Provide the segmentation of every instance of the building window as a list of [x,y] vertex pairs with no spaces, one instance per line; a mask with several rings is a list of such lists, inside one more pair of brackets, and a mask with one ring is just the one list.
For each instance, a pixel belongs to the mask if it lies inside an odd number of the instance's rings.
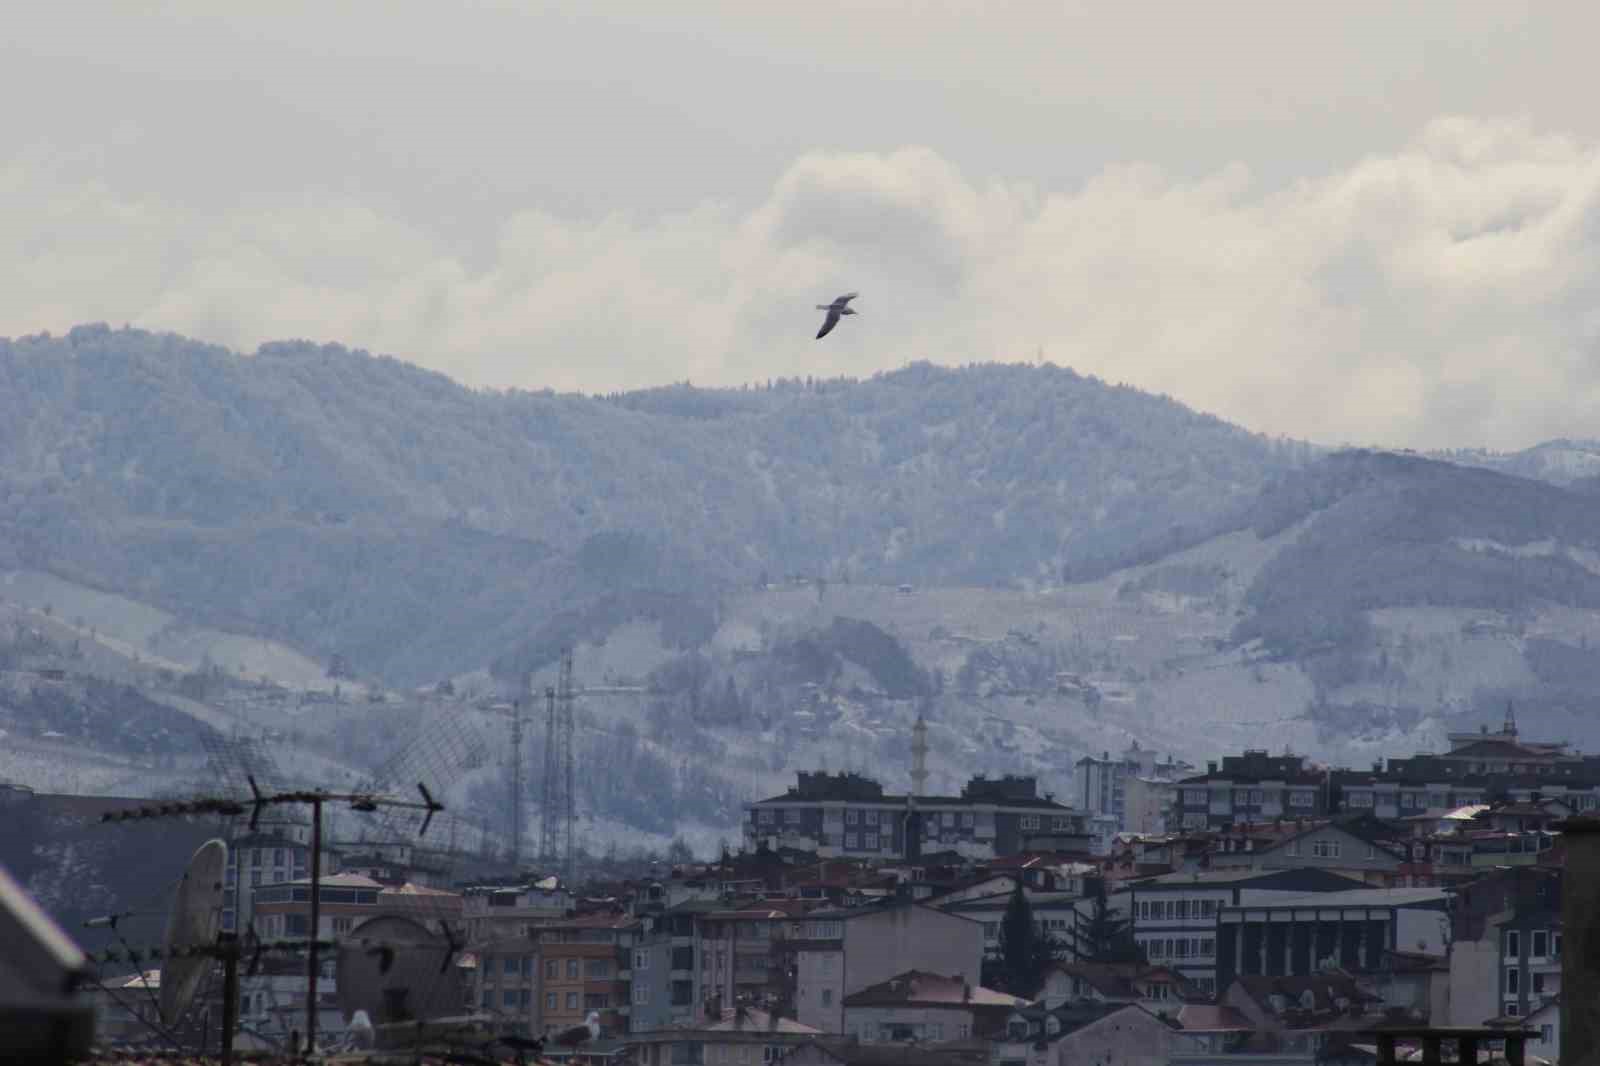
[[870,851],[876,851],[880,847],[878,834],[874,833],[867,833],[864,838],[865,842],[864,847]]
[[856,825],[859,821],[859,811],[852,809],[845,810],[845,823],[849,825]]
[[1544,994],[1545,990],[1545,981],[1546,975],[1543,973],[1536,972],[1531,975],[1532,986],[1531,991],[1533,995],[1540,996]]
[[348,917],[336,917],[332,919],[332,929],[335,934],[346,934],[351,931],[353,924],[353,919]]
[[1313,857],[1325,859],[1335,859],[1340,858],[1342,850],[1342,842],[1327,840],[1312,841],[1312,853]]
[[1553,959],[1560,959],[1562,950],[1562,933],[1559,931],[1553,931],[1551,937],[1551,950],[1550,957]]
[[879,812],[875,810],[869,810],[865,812],[864,818],[865,824],[870,826],[879,824]]
[[975,824],[975,815],[971,812],[962,812],[961,817],[961,826],[964,828],[972,828]]
[[1505,990],[1508,995],[1520,993],[1520,969],[1513,967],[1506,970]]
[[1517,959],[1520,955],[1520,937],[1519,930],[1505,930],[1504,937],[1504,953],[1508,960]]
[[760,809],[757,813],[757,819],[759,824],[770,825],[773,821],[773,812],[769,809]]
[[[503,971],[506,976],[515,976],[519,974],[520,970],[520,964],[518,959],[513,956],[506,956],[503,961]],[[486,970],[492,966],[492,963],[486,963]]]
[[1547,943],[1548,937],[1545,930],[1534,930],[1531,935],[1531,957],[1538,959],[1546,957],[1547,953]]
[[566,1009],[570,1011],[574,1011],[578,1010],[578,993],[574,991],[570,991],[566,993]]
[[514,1009],[518,1004],[518,997],[516,989],[507,988],[502,991],[502,1006],[507,1009]]
[[1547,1045],[1553,1043],[1553,1028],[1552,1024],[1543,1024],[1540,1028],[1540,1034],[1539,1038],[1540,1042]]
[[650,967],[650,951],[643,949],[635,949],[633,953],[633,968],[636,970],[648,970]]
[[784,810],[784,820],[786,824],[799,824],[801,811],[797,808],[789,808]]
[[1038,815],[1022,815],[1019,820],[1019,825],[1022,830],[1037,830],[1040,826],[1040,819]]
[[821,992],[821,1001],[823,1007],[830,1007],[832,1003],[832,999],[833,993],[831,989],[823,989]]
[[847,849],[856,849],[858,845],[858,835],[855,833],[846,833],[844,836],[844,847]]
[[546,961],[545,968],[545,976],[547,980],[554,980],[559,978],[559,961],[552,959]]
[[545,1005],[547,1010],[554,1011],[557,1007],[558,1003],[557,994],[554,992],[548,992],[546,996],[546,1001]]
[[1369,791],[1353,791],[1347,794],[1347,802],[1350,807],[1355,808],[1371,808],[1373,805],[1373,793]]
[[649,1002],[649,986],[636,983],[633,987],[633,1003],[636,1005],[647,1005]]
[[1517,1017],[1519,1014],[1519,1004],[1515,1001],[1508,1001],[1505,1005],[1504,1015],[1508,1017]]
[[579,961],[576,959],[568,959],[566,968],[567,978],[570,980],[577,979],[580,975]]
[[608,979],[611,975],[611,963],[606,960],[588,960],[585,965],[585,978],[592,980],[597,979],[601,980]]
[[1308,790],[1294,790],[1290,792],[1289,803],[1291,807],[1308,808],[1315,807],[1315,792]]
[[941,824],[945,827],[954,827],[956,820],[955,813],[950,811],[944,811],[941,816]]

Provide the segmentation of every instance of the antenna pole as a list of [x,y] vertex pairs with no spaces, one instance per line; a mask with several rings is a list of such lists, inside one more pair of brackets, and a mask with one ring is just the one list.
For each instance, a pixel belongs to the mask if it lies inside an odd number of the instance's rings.
[[320,912],[321,853],[322,841],[322,795],[314,794],[311,799],[313,817],[310,868],[311,885],[310,916],[311,927],[308,948],[308,980],[306,1028],[307,1036],[306,1048],[307,1054],[314,1054],[316,1042],[318,982],[319,970]]
[[[512,703],[512,778],[511,787],[512,823],[511,860],[514,873],[521,870],[521,848],[523,836],[523,803],[524,799],[522,754],[523,724],[520,698]],[[523,687],[525,692],[531,692],[531,679]]]
[[562,765],[562,805],[557,815],[562,821],[561,837],[564,847],[562,859],[564,870],[563,875],[569,883],[575,882],[575,803],[574,780],[574,710],[575,694],[572,650],[568,648],[563,651],[559,676],[560,686],[560,742]]
[[219,933],[219,945],[223,950],[224,980],[223,989],[221,1048],[221,1066],[233,1066],[233,1045],[235,1030],[237,1026],[238,970],[239,953],[236,939],[233,933]]

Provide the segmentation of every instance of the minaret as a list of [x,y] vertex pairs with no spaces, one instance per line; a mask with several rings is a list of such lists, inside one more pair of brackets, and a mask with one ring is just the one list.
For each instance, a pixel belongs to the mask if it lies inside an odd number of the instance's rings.
[[1517,735],[1517,731],[1513,701],[1508,700],[1506,710],[1506,715],[1501,734],[1514,739]]
[[913,800],[923,795],[928,772],[926,768],[927,744],[927,729],[924,717],[920,713],[913,729],[913,739],[911,748],[913,759],[911,774]]
[[907,807],[902,840],[902,853],[907,860],[916,861],[920,856],[922,832],[920,817],[917,811],[917,802],[924,792],[927,776],[926,762],[927,750],[927,729],[924,717],[920,713],[913,728],[911,781],[913,786],[907,800]]

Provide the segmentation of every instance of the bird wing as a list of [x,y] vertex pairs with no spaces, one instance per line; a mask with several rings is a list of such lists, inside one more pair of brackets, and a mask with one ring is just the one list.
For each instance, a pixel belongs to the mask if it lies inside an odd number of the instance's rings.
[[836,298],[833,306],[842,308],[855,298],[859,296],[859,292],[852,292]]
[[827,316],[822,326],[816,335],[816,339],[820,339],[828,334],[838,322],[840,318],[840,313],[837,307],[829,308]]

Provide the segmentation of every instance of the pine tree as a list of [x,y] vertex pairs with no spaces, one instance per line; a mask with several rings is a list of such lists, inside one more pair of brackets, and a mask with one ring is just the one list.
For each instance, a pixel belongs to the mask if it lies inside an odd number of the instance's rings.
[[992,980],[1008,993],[1030,1000],[1036,996],[1049,967],[1058,957],[1058,944],[1037,930],[1031,906],[1019,879],[1015,885],[1002,920],[999,939],[1000,958],[992,971]]
[[1087,919],[1079,925],[1075,941],[1077,956],[1084,961],[1105,962],[1145,962],[1144,954],[1134,938],[1130,920],[1118,917],[1108,906],[1104,878],[1086,879],[1085,888],[1090,900],[1090,911]]

